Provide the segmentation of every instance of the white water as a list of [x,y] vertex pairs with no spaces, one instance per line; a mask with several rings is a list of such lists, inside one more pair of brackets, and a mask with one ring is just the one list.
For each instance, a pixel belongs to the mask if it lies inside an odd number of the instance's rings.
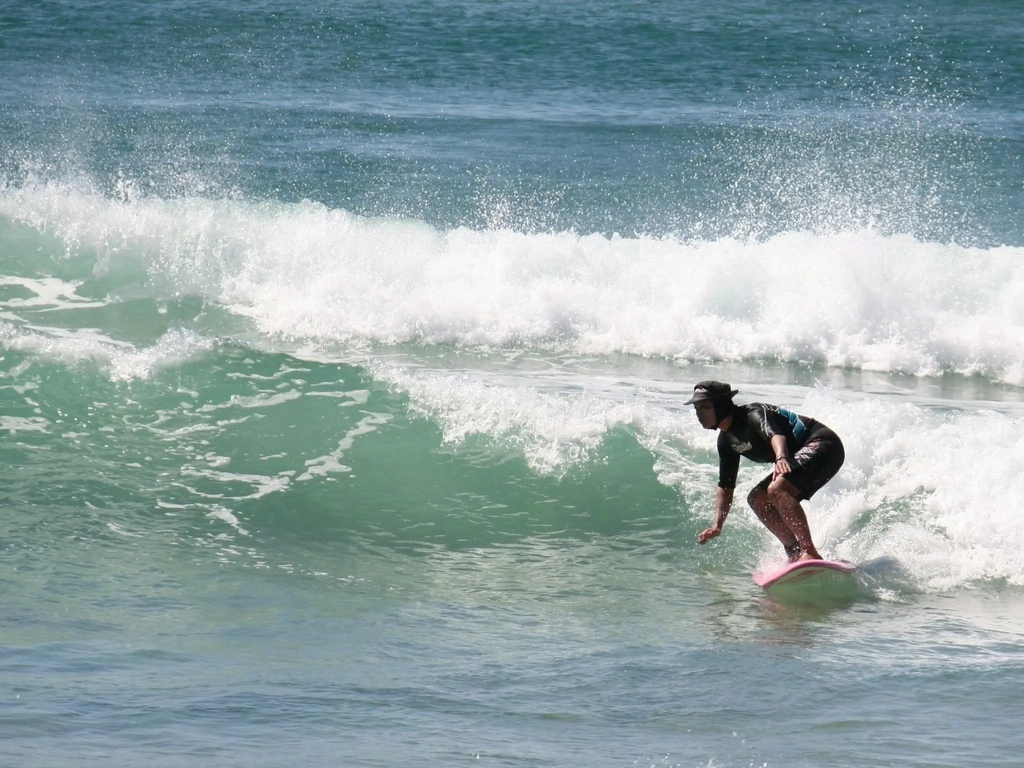
[[763,241],[683,241],[673,238],[627,238],[565,232],[533,234],[501,229],[440,231],[421,221],[364,218],[313,203],[291,205],[203,199],[111,198],[73,188],[41,184],[2,191],[0,214],[62,241],[69,256],[93,255],[96,277],[142,269],[147,285],[121,286],[122,294],[142,291],[162,297],[200,295],[252,320],[264,335],[342,344],[449,343],[483,348],[513,345],[601,354],[621,353],[699,361],[817,362],[836,367],[927,376],[955,373],[1024,385],[1024,248],[970,248],[863,231],[830,233],[792,232]]

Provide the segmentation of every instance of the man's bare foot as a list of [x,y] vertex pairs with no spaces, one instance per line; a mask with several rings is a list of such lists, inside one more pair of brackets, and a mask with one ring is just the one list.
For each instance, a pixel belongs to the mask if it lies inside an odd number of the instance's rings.
[[805,549],[793,562],[812,560],[819,560],[823,559],[820,555],[816,550],[807,551]]

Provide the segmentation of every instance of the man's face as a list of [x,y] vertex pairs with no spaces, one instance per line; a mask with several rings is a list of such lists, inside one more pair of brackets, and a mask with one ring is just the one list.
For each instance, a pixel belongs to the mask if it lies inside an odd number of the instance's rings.
[[694,403],[695,412],[700,423],[705,429],[715,429],[717,421],[714,409],[714,401],[709,399]]

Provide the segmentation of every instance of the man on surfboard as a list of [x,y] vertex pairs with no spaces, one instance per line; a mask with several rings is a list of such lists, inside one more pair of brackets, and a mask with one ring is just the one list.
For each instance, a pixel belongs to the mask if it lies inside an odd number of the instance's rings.
[[761,521],[782,543],[790,562],[809,559],[822,559],[813,542],[801,501],[809,499],[838,472],[845,459],[844,447],[837,434],[821,423],[778,406],[761,403],[737,406],[732,399],[738,393],[726,383],[717,381],[702,381],[695,385],[693,397],[685,404],[693,404],[699,421],[704,428],[720,430],[717,444],[720,459],[719,480],[716,496],[714,525],[698,535],[698,543],[703,544],[719,535],[731,508],[741,455],[760,463],[773,463],[773,471],[760,481],[748,495],[747,502]]

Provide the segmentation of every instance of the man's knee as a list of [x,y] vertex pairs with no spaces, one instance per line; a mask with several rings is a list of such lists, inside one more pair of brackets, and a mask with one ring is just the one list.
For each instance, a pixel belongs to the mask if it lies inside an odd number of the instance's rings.
[[747,504],[756,511],[764,506],[768,500],[768,496],[766,491],[763,487],[755,486],[749,493],[747,496]]
[[792,483],[785,479],[785,477],[776,477],[768,485],[766,491],[767,498],[774,504],[781,500],[792,499],[796,498],[799,492]]

